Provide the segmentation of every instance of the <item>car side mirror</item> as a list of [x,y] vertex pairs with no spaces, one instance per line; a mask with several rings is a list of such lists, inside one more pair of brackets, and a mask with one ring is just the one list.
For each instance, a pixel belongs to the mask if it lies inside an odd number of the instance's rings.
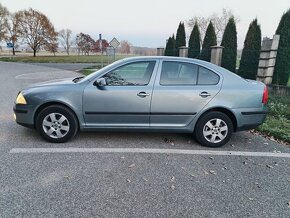
[[94,85],[99,87],[103,87],[107,85],[105,78],[101,78],[97,79],[94,83]]

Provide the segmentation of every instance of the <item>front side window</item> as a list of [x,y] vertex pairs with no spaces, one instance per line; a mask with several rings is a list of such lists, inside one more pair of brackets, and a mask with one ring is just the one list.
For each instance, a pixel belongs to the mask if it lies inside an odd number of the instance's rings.
[[161,85],[196,85],[198,69],[198,66],[193,64],[188,63],[176,62],[168,62],[164,61],[162,65],[161,75],[160,82]]
[[156,62],[154,61],[146,61],[142,62],[137,62],[128,64],[120,67],[106,74],[104,77],[108,86],[129,86],[136,85],[143,86],[148,84],[150,80]]

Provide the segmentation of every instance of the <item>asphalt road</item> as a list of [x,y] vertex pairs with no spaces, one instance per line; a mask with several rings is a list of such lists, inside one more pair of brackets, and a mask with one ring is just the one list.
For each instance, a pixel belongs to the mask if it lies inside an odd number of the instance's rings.
[[[50,79],[75,76],[76,73],[59,69],[36,65],[0,62],[0,100],[1,104],[0,117],[0,217],[158,217],[290,217],[290,209],[288,203],[290,199],[290,148],[285,145],[279,144],[247,132],[236,133],[228,144],[221,148],[215,149],[200,147],[188,134],[146,133],[79,133],[73,141],[63,144],[51,144],[44,141],[39,137],[36,131],[19,126],[14,122],[12,114],[13,103],[18,90],[30,84]],[[29,152],[29,149],[37,149],[49,148],[53,152]],[[185,150],[195,152],[203,152],[203,154],[176,154]],[[174,153],[156,153],[154,149],[166,149]],[[268,156],[253,156],[257,152],[267,152]],[[217,155],[211,151],[230,151],[222,155]],[[232,157],[233,152],[250,152]],[[146,153],[134,152],[137,148],[141,151],[149,150],[153,152]],[[79,148],[86,148],[75,153],[69,152]],[[110,152],[105,151],[99,152],[103,148],[111,148]],[[276,155],[284,154],[289,156],[281,157],[270,157]],[[27,152],[13,152],[19,149]],[[64,152],[57,152],[57,149],[64,149]],[[119,154],[116,149],[123,151]]]

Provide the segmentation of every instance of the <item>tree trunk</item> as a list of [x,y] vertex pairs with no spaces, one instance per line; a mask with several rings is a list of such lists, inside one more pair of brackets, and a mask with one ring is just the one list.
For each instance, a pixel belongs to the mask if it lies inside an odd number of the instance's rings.
[[37,49],[33,50],[33,56],[36,57],[36,50]]
[[14,57],[15,54],[15,48],[13,46],[12,51]]

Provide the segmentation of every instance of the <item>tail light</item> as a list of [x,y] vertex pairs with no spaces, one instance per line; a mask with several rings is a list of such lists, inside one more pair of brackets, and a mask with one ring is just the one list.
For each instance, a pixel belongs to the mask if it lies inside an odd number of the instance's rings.
[[263,104],[267,104],[268,100],[268,95],[269,97],[268,93],[268,89],[266,85],[264,88],[262,102]]

